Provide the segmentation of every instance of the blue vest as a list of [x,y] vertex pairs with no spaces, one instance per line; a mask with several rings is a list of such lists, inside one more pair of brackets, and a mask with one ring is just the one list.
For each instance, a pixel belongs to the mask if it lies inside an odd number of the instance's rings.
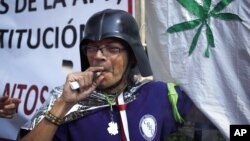
[[[172,109],[167,96],[168,92],[166,83],[153,81],[142,85],[137,91],[136,98],[137,99],[127,105],[126,111],[128,122],[128,126],[130,138],[130,141],[159,141],[173,132],[178,128],[179,124],[175,121],[172,113]],[[110,119],[110,107],[99,109],[93,111],[86,116],[70,122],[60,125],[54,137],[54,141],[121,141],[121,131],[116,135],[110,135],[107,130]],[[178,109],[182,117],[184,117],[192,107],[192,103],[190,99],[178,88],[180,87],[175,87],[179,97],[177,104]],[[112,114],[115,122],[121,125],[121,120],[118,108],[115,105]]]

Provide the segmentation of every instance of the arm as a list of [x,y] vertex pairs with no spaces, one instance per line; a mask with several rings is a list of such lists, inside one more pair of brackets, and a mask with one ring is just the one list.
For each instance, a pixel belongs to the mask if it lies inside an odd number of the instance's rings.
[[[53,106],[49,112],[55,117],[58,119],[63,119],[63,118],[68,111],[79,101],[83,100],[89,96],[96,87],[102,80],[103,76],[96,78],[96,80],[93,80],[93,72],[96,71],[100,71],[104,69],[101,67],[91,67],[84,72],[69,74],[65,82],[62,94],[55,102]],[[22,138],[21,137],[21,141],[45,141],[43,140],[49,141],[53,140],[53,138],[57,130],[58,126],[56,123],[46,118],[46,115],[29,133]],[[75,81],[79,81],[80,88],[76,90],[72,90],[70,87],[70,83]]]
[[[23,141],[34,141],[32,140],[41,141],[39,140],[44,141],[44,140],[48,141],[52,140],[55,134],[58,127],[57,125],[52,123],[46,119],[44,118],[43,118],[38,125],[36,125],[34,129],[29,132],[31,133],[29,133],[20,140]],[[66,104],[63,100],[62,97],[60,97],[55,101],[54,105],[50,111],[52,113],[57,117],[59,118],[63,118],[66,113],[70,108],[71,106]]]

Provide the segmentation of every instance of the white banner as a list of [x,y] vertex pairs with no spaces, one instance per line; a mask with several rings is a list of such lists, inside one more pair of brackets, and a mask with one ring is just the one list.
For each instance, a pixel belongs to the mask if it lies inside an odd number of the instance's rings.
[[[148,51],[155,78],[159,80],[169,81],[173,81],[180,84],[194,102],[197,107],[213,122],[227,139],[229,139],[229,127],[233,124],[250,124],[250,61],[250,0],[222,0],[223,2],[219,0],[158,0],[156,1],[146,1],[146,22]],[[189,48],[194,40],[192,49]],[[189,25],[183,23],[189,21]],[[175,25],[175,28],[169,28]]]
[[134,8],[134,1],[130,0],[127,1],[115,0],[37,0],[29,1],[25,0],[1,0],[0,3],[0,61],[1,70],[0,68],[0,96],[5,94],[22,100],[18,107],[17,114],[13,119],[0,119],[0,138],[12,139],[14,140],[21,125],[22,125],[33,116],[36,110],[49,96],[49,92],[56,86],[63,85],[66,78],[67,72],[62,68],[62,64],[64,61],[68,65],[73,67],[73,71],[80,71],[79,42],[83,34],[84,29],[84,25],[89,16],[96,12],[107,8],[120,9],[131,12]]

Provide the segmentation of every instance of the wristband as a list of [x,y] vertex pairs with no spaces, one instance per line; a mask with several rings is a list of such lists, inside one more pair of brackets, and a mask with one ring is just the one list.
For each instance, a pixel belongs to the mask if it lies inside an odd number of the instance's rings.
[[59,125],[63,123],[63,120],[60,118],[56,116],[49,111],[47,111],[44,116],[45,116],[45,119],[51,123],[52,123],[58,126]]

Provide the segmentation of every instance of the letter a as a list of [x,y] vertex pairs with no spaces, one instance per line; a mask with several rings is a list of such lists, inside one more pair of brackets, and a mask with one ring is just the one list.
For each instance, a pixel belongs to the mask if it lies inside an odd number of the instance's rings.
[[235,134],[234,132],[234,136],[241,136],[240,131],[239,133],[239,129],[236,129]]

